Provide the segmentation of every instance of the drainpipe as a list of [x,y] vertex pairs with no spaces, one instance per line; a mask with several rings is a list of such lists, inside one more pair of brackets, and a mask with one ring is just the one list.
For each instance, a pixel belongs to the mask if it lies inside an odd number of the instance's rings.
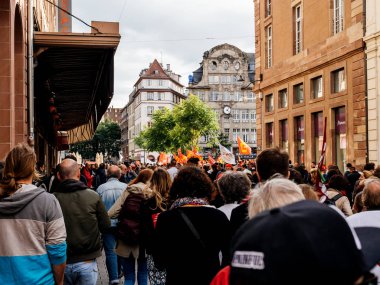
[[[365,106],[366,126],[366,163],[370,162],[369,161],[369,147],[368,128],[368,94],[367,73],[367,56],[368,58],[366,51],[366,44],[364,41],[364,71],[365,97]],[[366,0],[363,0],[363,41],[365,36],[366,37],[366,10]]]
[[28,0],[28,37],[27,35],[28,42],[28,51],[27,55],[28,59],[28,112],[29,119],[28,117],[29,126],[28,135],[28,142],[34,145],[34,73],[33,50],[33,33],[34,29],[33,12],[33,0]]

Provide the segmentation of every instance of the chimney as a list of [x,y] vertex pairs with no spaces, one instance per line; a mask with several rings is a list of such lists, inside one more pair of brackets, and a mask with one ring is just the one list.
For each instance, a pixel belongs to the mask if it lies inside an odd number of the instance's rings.
[[[58,10],[58,31],[61,32],[71,32],[72,30],[72,19],[70,15],[61,10]],[[71,13],[72,9],[71,0],[59,0],[58,2],[58,6],[62,8]]]
[[167,64],[167,71],[170,71],[170,64]]

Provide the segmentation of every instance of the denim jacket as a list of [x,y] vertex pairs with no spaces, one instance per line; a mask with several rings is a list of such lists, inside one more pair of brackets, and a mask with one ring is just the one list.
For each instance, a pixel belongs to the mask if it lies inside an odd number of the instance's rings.
[[[97,190],[98,194],[100,195],[103,202],[105,206],[107,211],[112,207],[119,197],[127,187],[127,184],[118,181],[118,179],[116,178],[111,177],[107,182],[99,186]],[[111,227],[116,227],[117,225],[118,220],[116,219],[111,219]]]

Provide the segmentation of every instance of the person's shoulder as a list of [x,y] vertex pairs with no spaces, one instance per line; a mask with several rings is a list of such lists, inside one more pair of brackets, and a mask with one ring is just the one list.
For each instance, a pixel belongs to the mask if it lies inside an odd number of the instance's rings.
[[357,213],[346,218],[347,221],[351,226],[356,227],[364,227],[362,226],[376,227],[380,228],[380,210],[376,210],[374,211],[366,211],[358,213]]

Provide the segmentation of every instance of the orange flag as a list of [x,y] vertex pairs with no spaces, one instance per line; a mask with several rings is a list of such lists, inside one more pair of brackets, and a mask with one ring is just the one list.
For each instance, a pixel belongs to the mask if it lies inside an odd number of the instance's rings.
[[188,159],[192,157],[195,157],[195,153],[193,151],[187,150],[186,153],[186,155]]
[[251,153],[251,149],[238,135],[237,137],[239,152],[242,155],[250,155]]
[[159,156],[158,163],[164,165],[167,163],[167,157],[165,153],[163,152],[161,152]]
[[221,154],[217,159],[218,164],[219,163],[223,163],[223,160]]

